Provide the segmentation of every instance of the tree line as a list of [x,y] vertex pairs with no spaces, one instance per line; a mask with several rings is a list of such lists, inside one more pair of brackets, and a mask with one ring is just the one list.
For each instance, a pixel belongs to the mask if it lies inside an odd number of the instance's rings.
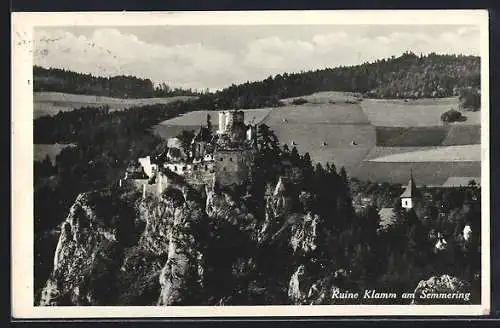
[[[277,74],[260,81],[235,84],[215,92],[204,92],[203,104],[207,110],[234,108],[276,107],[282,105],[279,99],[302,96],[322,91],[332,91],[359,92],[367,97],[378,98],[413,98],[458,96],[463,88],[480,89],[480,58],[476,56],[431,54],[418,56],[411,52],[406,52],[399,56],[353,66],[344,66],[293,73]],[[118,96],[123,97],[144,97],[182,95],[201,95],[191,90],[172,89],[164,83],[155,88],[150,80],[124,76],[109,78],[95,77],[89,74],[83,74],[57,69],[48,69],[34,66],[34,91],[54,91]]]
[[95,76],[91,74],[86,74],[74,72],[69,70],[53,68],[45,68],[38,66],[33,66],[33,90],[36,92],[58,92],[124,98],[142,98],[161,97],[184,96],[195,96],[199,94],[197,91],[191,89],[175,88],[169,87],[165,82],[155,86],[150,79],[145,79],[124,75],[108,77]]
[[295,73],[288,73],[278,74],[257,82],[248,82],[238,85],[234,84],[222,90],[213,93],[207,109],[227,108],[234,107],[241,108],[272,107],[282,105],[280,99],[302,96],[322,91],[332,91],[357,92],[362,93],[365,97],[378,98],[415,98],[461,96],[461,90],[467,88],[475,90],[480,90],[480,58],[476,56],[452,55],[439,55],[434,53],[418,56],[410,51],[399,56],[353,66],[347,66]]

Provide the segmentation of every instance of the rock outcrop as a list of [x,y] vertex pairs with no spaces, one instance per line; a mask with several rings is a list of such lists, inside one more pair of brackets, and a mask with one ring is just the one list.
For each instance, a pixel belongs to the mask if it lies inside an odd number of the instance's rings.
[[427,280],[423,280],[419,282],[414,292],[414,297],[412,304],[420,305],[429,304],[471,304],[472,300],[470,284],[460,279],[445,274],[441,276],[435,276],[431,277]]
[[122,254],[124,245],[132,238],[133,225],[132,218],[128,216],[112,194],[105,194],[101,192],[89,192],[78,196],[62,226],[60,237],[55,251],[53,271],[43,290],[40,305],[102,305],[112,301],[107,289],[114,287],[113,278],[121,264]]
[[290,244],[293,249],[295,253],[301,252],[303,254],[307,254],[316,250],[318,246],[318,238],[319,216],[311,213],[306,213],[292,228],[292,234],[290,240]]
[[324,244],[324,222],[308,208],[303,194],[293,191],[281,181],[281,187],[266,196],[264,212],[258,215],[251,211],[251,204],[262,200],[227,190],[220,190],[213,186],[194,190],[186,186],[169,187],[158,196],[141,197],[141,193],[136,191],[95,191],[79,194],[62,225],[58,244],[54,254],[54,268],[40,295],[40,305],[159,305],[164,306],[181,305],[306,304],[331,304],[331,295],[338,285],[334,275],[336,268],[330,263],[319,262],[318,251]]
[[158,305],[186,305],[196,301],[201,293],[203,282],[203,257],[198,247],[193,226],[199,223],[202,218],[201,212],[196,208],[191,208],[186,202],[180,207],[176,208],[173,214],[173,220],[170,225],[165,240],[168,240],[167,261],[161,272],[160,277],[161,293],[158,301]]
[[[135,196],[115,194],[111,192],[96,191],[79,194],[62,225],[58,244],[54,254],[53,270],[40,295],[40,305],[177,305],[227,303],[233,298],[234,285],[245,289],[241,284],[248,284],[255,269],[253,246],[257,243],[260,225],[241,199],[234,199],[230,194],[209,189],[202,192],[172,188],[164,191],[160,197],[153,196],[142,199],[139,193]],[[207,291],[213,295],[215,290],[221,290],[220,296],[206,297]],[[260,290],[258,286],[253,286],[253,290]]]

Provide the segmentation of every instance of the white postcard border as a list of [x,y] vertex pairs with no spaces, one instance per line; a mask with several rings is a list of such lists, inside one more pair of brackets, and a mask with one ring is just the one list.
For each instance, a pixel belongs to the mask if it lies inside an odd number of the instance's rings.
[[[12,13],[12,119],[11,123],[12,147],[11,157],[12,171],[12,215],[11,219],[12,275],[11,285],[12,305],[12,316],[18,319],[41,318],[112,318],[127,317],[131,318],[164,317],[242,317],[291,316],[295,317],[310,316],[359,316],[486,315],[490,312],[490,202],[489,123],[489,57],[488,14],[487,10],[421,10],[375,11],[348,10],[344,11],[292,11],[242,12],[94,12],[50,13]],[[33,114],[32,66],[33,62],[33,27],[74,25],[103,26],[203,25],[293,25],[320,24],[343,25],[351,24],[410,25],[437,25],[468,24],[480,26],[481,40],[481,88],[482,94],[481,131],[482,245],[482,296],[480,305],[329,305],[303,306],[233,306],[211,307],[207,306],[135,307],[108,306],[102,307],[34,307],[33,273]]]

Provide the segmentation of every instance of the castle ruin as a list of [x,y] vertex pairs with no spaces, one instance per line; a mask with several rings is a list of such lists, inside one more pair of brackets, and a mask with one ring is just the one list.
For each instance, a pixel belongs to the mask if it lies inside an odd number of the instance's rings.
[[137,163],[128,169],[124,178],[120,180],[120,184],[131,183],[135,186],[142,189],[143,197],[148,193],[159,195],[169,186],[175,187],[182,184],[186,184],[197,189],[207,186],[211,188],[218,187],[223,188],[233,186],[240,186],[246,184],[251,176],[255,146],[255,127],[245,124],[243,110],[219,111],[218,124],[218,130],[214,134],[208,126],[201,126],[187,147],[181,147],[182,142],[177,138],[170,138],[165,149],[159,154],[139,158]]

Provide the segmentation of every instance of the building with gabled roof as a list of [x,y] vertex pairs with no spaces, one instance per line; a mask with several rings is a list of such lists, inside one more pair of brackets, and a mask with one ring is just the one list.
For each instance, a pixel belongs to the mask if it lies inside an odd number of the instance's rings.
[[422,198],[422,195],[419,190],[416,186],[416,184],[413,178],[413,174],[411,172],[409,181],[404,191],[400,196],[401,202],[401,206],[406,209],[408,210],[413,208],[418,200]]

